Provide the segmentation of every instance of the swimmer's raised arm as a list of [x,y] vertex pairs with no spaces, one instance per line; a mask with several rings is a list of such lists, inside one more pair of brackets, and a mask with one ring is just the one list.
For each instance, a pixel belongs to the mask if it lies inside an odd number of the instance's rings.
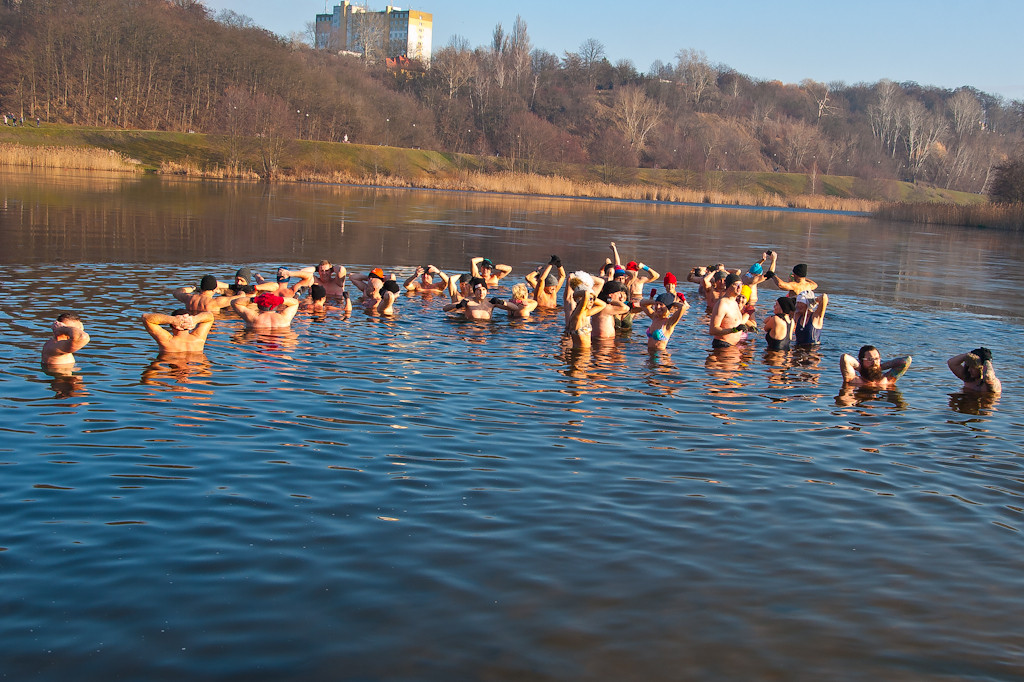
[[613,240],[610,244],[610,248],[612,252],[612,264],[619,268],[622,264],[622,262],[617,249],[616,243]]
[[858,378],[858,374],[860,367],[859,361],[851,355],[845,353],[840,356],[840,368],[842,377],[844,382],[853,382]]
[[894,381],[898,379],[906,373],[910,366],[912,361],[912,356],[908,356],[900,357],[881,363],[880,368],[884,371],[889,370],[885,375],[890,379]]
[[415,291],[418,287],[416,280],[423,275],[424,271],[423,266],[417,266],[416,270],[404,281],[403,287],[408,291]]
[[642,279],[642,281],[653,281],[662,279],[660,273],[641,262],[638,265],[639,270],[638,277]]

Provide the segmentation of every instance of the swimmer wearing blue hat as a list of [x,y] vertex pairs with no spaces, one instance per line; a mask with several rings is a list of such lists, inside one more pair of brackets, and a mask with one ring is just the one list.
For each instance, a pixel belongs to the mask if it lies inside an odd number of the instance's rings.
[[[767,250],[762,253],[761,260],[753,264],[742,276],[742,283],[750,287],[750,296],[747,303],[752,306],[756,304],[758,299],[758,285],[770,278],[768,273],[773,273],[777,262],[777,253],[772,250]],[[768,263],[768,267],[765,271],[766,260]]]
[[689,309],[689,304],[670,293],[663,293],[651,301],[647,300],[641,302],[642,309],[651,318],[651,323],[647,330],[648,344],[648,350],[657,350],[665,348],[676,326],[682,317]]

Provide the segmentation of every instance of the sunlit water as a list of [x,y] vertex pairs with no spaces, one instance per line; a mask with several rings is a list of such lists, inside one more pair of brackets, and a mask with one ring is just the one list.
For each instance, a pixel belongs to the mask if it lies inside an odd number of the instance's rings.
[[[637,679],[1018,679],[1024,675],[1020,627],[1024,485],[1019,292],[1024,281],[1018,235],[887,224],[849,217],[324,187],[260,187],[0,173],[0,279],[4,284],[0,381],[3,535],[2,677],[19,680],[116,679]],[[457,274],[475,254],[515,266],[513,278],[557,252],[569,268],[596,269],[614,238],[623,254],[681,276],[693,265],[720,260],[743,267],[764,247],[780,251],[784,267],[804,261],[831,300],[820,350],[769,354],[759,338],[737,354],[711,354],[703,312],[692,308],[663,352],[648,353],[642,323],[609,347],[576,354],[560,346],[561,315],[479,324],[446,320],[442,297],[403,297],[394,319],[299,315],[287,334],[246,334],[234,314],[219,315],[203,359],[161,361],[138,316],[175,307],[170,290],[212,271],[225,280],[240,266],[311,265],[323,256],[361,270],[378,265],[405,275],[426,261]],[[843,394],[837,359],[865,343],[915,361],[895,392]],[[37,355],[55,314],[77,310],[92,337],[71,377],[44,373]],[[945,363],[949,356],[982,345],[992,348],[1005,394],[994,401],[966,399]],[[774,296],[764,288],[759,318]]]

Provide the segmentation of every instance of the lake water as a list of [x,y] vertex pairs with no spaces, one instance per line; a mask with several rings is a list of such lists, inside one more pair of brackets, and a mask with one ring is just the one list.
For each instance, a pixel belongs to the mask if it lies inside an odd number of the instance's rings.
[[[0,474],[3,678],[15,680],[119,679],[494,680],[823,680],[1024,679],[1021,637],[1024,483],[1021,326],[1022,242],[1018,234],[883,223],[851,216],[300,185],[273,186],[0,171],[0,277],[5,291],[0,352]],[[642,321],[611,347],[575,354],[560,346],[561,315],[545,312],[528,321],[469,324],[445,319],[441,297],[403,297],[394,319],[298,315],[287,334],[246,334],[234,314],[219,315],[202,360],[160,359],[138,320],[142,313],[176,308],[170,291],[211,271],[226,280],[242,264],[269,274],[278,265],[310,265],[325,257],[358,271],[377,266],[406,275],[425,262],[459,274],[477,254],[514,266],[512,281],[556,252],[569,269],[597,269],[613,239],[623,256],[681,276],[694,265],[719,261],[744,268],[766,247],[781,253],[780,272],[801,261],[831,299],[820,350],[768,353],[761,338],[735,353],[711,354],[703,311],[690,309],[664,352],[647,352]],[[842,393],[838,357],[866,343],[915,360],[895,391]],[[37,356],[53,317],[77,310],[92,338],[69,377],[42,371]],[[995,401],[964,398],[945,360],[980,345],[992,348],[1005,393]],[[758,319],[775,296],[764,288]]]

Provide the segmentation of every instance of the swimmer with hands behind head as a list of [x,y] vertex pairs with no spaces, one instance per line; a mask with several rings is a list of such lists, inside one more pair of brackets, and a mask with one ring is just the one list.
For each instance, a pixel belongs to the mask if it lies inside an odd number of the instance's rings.
[[[160,348],[161,352],[172,353],[192,352],[197,353],[204,350],[206,340],[214,322],[214,315],[209,312],[202,312],[195,315],[189,314],[186,309],[177,309],[170,315],[155,313],[143,314],[142,320],[148,333],[154,338]],[[163,328],[163,324],[171,327],[170,332]]]
[[91,341],[90,336],[85,332],[83,324],[77,315],[70,313],[63,313],[51,324],[52,336],[44,344],[42,351],[42,363],[49,366],[56,365],[72,365],[76,362],[73,353],[81,349]]
[[882,363],[878,349],[870,345],[865,345],[859,350],[857,359],[845,353],[841,356],[840,367],[844,383],[856,386],[864,386],[886,388],[893,387],[898,379],[909,369],[912,361],[912,356],[903,356]]
[[254,312],[245,307],[248,302],[248,297],[239,297],[233,300],[231,304],[233,309],[243,320],[247,329],[256,329],[260,330],[288,328],[298,309],[298,301],[293,298],[285,298],[272,293],[264,292],[252,298],[257,307],[259,312]]
[[676,325],[689,308],[689,304],[670,293],[663,293],[650,302],[644,301],[642,305],[644,312],[651,318],[651,323],[647,329],[648,345],[649,350],[665,349]]
[[991,351],[983,346],[969,352],[956,355],[948,360],[948,367],[954,374],[964,382],[962,390],[966,393],[1001,393],[1001,383],[995,375]]

